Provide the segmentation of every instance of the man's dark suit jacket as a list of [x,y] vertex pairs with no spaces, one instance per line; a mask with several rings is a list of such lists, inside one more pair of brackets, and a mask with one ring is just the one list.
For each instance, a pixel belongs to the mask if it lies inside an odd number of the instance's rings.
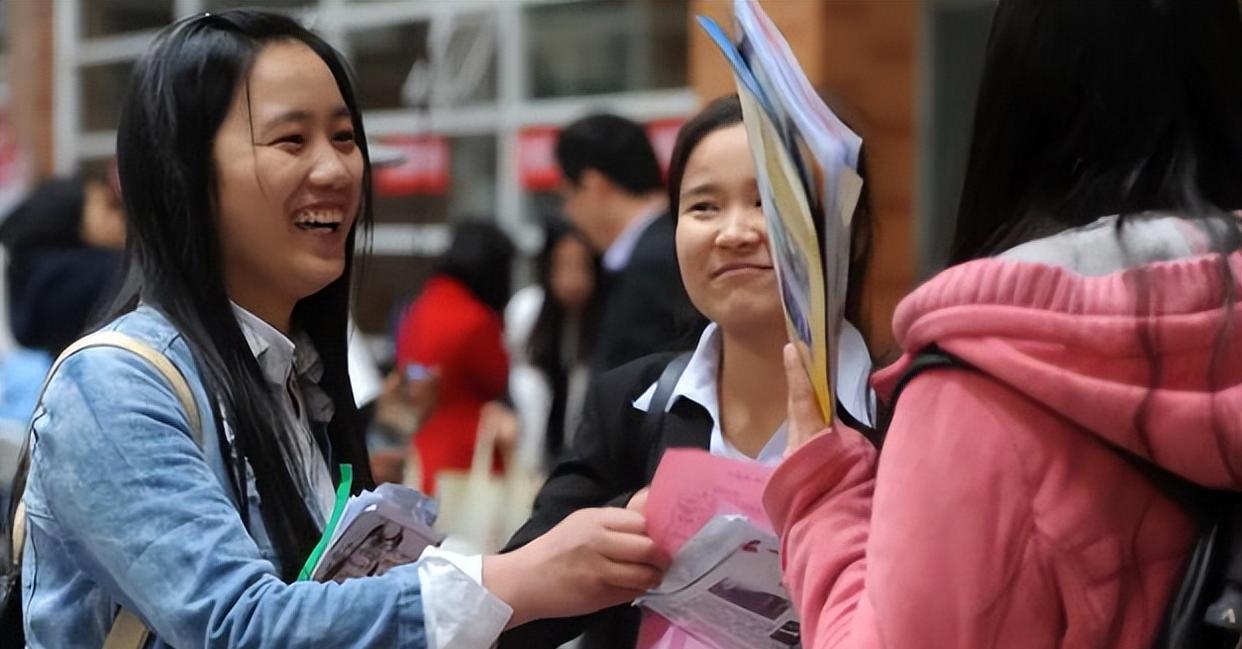
[[[514,535],[505,551],[524,545],[543,534],[577,509],[604,506],[624,507],[635,492],[649,484],[665,449],[672,447],[710,447],[711,416],[700,406],[686,399],[677,400],[662,421],[656,440],[643,439],[643,413],[631,404],[656,381],[676,353],[650,355],[601,375],[589,391],[583,409],[580,432],[575,438],[572,452],[555,467],[535,502],[531,519]],[[500,649],[553,649],[589,629],[582,642],[583,649],[633,649],[637,638],[639,609],[625,605],[589,616],[531,622],[501,635]]]
[[604,308],[592,358],[592,369],[597,373],[612,369],[630,361],[658,352],[687,350],[693,347],[706,321],[695,310],[685,292],[677,262],[674,237],[675,225],[671,216],[666,213],[653,220],[641,235],[626,266],[618,272],[604,274]]

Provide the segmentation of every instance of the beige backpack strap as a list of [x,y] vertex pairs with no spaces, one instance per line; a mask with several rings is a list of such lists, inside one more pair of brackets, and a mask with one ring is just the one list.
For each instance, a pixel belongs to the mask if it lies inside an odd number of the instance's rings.
[[201,447],[202,426],[197,405],[190,387],[184,376],[168,357],[142,341],[122,333],[114,331],[99,331],[83,337],[68,347],[58,358],[48,376],[48,381],[62,362],[73,354],[86,348],[99,347],[115,347],[129,351],[139,356],[156,368],[173,390],[187,416],[195,442]]
[[[46,377],[39,396],[40,403],[52,377],[64,361],[77,352],[94,347],[115,347],[134,353],[156,368],[173,390],[189,421],[193,438],[198,446],[202,447],[202,427],[200,414],[190,386],[182,373],[168,357],[140,340],[117,331],[100,331],[88,335],[78,340],[65,349],[53,364]],[[146,644],[150,635],[149,629],[132,613],[122,607],[101,649],[142,649]],[[20,561],[26,534],[26,513],[24,503],[19,502],[14,520],[12,538],[13,556]]]
[[13,557],[14,565],[20,562],[24,548],[24,543],[26,536],[26,508],[23,501],[19,500],[16,507],[11,533],[11,552],[10,556]]
[[122,608],[114,621],[111,629],[101,649],[142,649],[147,643],[150,633],[148,628],[134,615],[127,609]]

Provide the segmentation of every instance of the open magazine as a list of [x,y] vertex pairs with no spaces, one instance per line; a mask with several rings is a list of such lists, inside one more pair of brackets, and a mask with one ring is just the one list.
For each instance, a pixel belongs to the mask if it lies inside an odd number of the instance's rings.
[[680,551],[660,587],[642,597],[638,603],[657,613],[715,649],[787,649],[800,646],[800,626],[788,593],[780,582],[779,542],[774,534],[760,529],[741,515],[720,515],[712,519]]
[[762,508],[760,497],[770,469],[754,463],[718,457],[697,449],[673,449],[666,452],[656,472],[646,504],[649,536],[674,558],[661,584],[635,602],[674,626],[673,633],[689,634],[689,641],[667,642],[669,633],[640,642],[640,647],[651,649],[673,646],[715,649],[788,649],[800,645],[800,629],[795,609],[781,581],[778,540]]
[[814,91],[782,35],[755,0],[733,0],[736,40],[710,18],[700,17],[698,22],[721,50],[734,75],[757,174],[790,340],[797,344],[826,420],[831,421],[836,408],[838,352],[844,316],[850,254],[850,223],[862,189],[862,179],[857,172],[862,142],[827,106]]
[[349,578],[381,575],[393,567],[415,562],[428,546],[438,545],[445,537],[432,528],[437,512],[435,501],[415,490],[402,485],[388,483],[344,500],[341,496],[349,493],[349,482],[343,476],[337,506],[319,544],[303,569],[301,578],[323,582],[330,581],[341,582]]

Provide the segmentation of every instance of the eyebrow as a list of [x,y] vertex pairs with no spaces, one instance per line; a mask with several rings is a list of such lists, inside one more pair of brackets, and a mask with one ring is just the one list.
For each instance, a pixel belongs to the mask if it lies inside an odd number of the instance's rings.
[[[263,129],[269,129],[286,123],[295,122],[304,122],[312,120],[314,116],[310,111],[299,109],[294,109],[281,114],[265,123]],[[341,105],[331,115],[332,119],[343,117],[351,117],[351,112],[347,106]]]
[[716,192],[718,188],[716,184],[711,182],[706,182],[694,186],[680,194],[680,199],[684,199],[698,195],[709,194]]

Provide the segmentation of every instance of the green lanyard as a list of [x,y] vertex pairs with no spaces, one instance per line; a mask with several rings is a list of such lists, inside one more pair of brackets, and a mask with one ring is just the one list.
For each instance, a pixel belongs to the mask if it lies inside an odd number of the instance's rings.
[[336,499],[332,513],[320,540],[308,558],[298,577],[298,581],[310,580],[316,565],[327,548],[333,536],[337,525],[350,496],[352,483],[352,464],[340,464],[340,480],[336,494]]

